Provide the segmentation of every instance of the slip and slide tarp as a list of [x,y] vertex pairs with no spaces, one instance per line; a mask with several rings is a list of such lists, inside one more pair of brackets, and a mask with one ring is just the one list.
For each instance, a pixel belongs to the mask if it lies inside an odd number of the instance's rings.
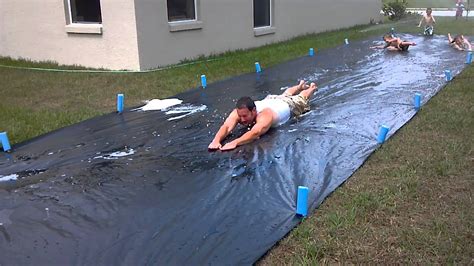
[[[464,67],[466,54],[450,48],[444,36],[429,37],[402,35],[403,39],[413,40],[419,44],[406,53],[372,50],[367,47],[381,42],[379,37],[319,51],[312,57],[306,56],[266,69],[260,75],[249,73],[211,84],[205,89],[197,88],[175,96],[183,101],[182,106],[188,108],[207,106],[205,110],[174,120],[169,119],[178,116],[160,111],[133,111],[129,109],[122,114],[111,113],[61,129],[14,146],[12,154],[0,153],[0,176],[17,175],[19,180],[0,182],[0,264],[102,264],[106,265],[193,264],[250,264],[256,261],[302,220],[295,216],[297,186],[309,187],[309,204],[311,212],[332,192],[354,173],[378,146],[376,138],[382,124],[390,127],[388,138],[415,115],[413,100],[416,91],[423,94],[423,105],[445,85],[444,70],[449,68],[455,77]],[[208,152],[207,147],[217,130],[240,96],[249,95],[259,100],[269,94],[280,94],[283,87],[296,84],[299,79],[318,82],[319,89],[311,101],[311,112],[276,129],[272,129],[259,140],[229,152]],[[232,137],[240,134],[246,129],[238,129]]]

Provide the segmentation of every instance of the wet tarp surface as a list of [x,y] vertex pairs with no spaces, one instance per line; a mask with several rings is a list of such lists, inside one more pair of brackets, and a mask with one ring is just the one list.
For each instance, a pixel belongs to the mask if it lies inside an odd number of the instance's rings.
[[[302,57],[265,70],[261,75],[251,73],[211,84],[205,89],[198,88],[176,96],[184,102],[172,108],[177,112],[127,110],[121,115],[113,113],[58,130],[15,146],[12,154],[0,153],[0,176],[17,175],[17,180],[0,182],[0,264],[104,264],[108,265],[179,264],[250,264],[257,260],[301,220],[295,216],[297,186],[310,187],[309,202],[312,211],[357,169],[378,146],[376,137],[382,123],[390,127],[389,137],[415,114],[413,99],[415,92],[423,93],[423,104],[445,85],[444,70],[449,68],[455,77],[465,66],[465,53],[454,51],[443,36],[429,37],[402,35],[404,39],[416,41],[418,45],[403,53],[367,49],[380,40],[375,38],[317,52],[314,57]],[[283,87],[296,84],[299,79],[317,82],[320,88],[311,101],[311,112],[278,128],[272,129],[259,140],[229,152],[209,152],[206,148],[239,96],[248,95],[260,100],[269,93],[280,94]],[[234,137],[246,129],[238,129]]]

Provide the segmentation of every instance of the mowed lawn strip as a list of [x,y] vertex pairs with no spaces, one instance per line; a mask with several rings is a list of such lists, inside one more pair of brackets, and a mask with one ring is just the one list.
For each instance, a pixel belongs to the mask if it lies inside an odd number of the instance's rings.
[[[255,71],[254,62],[259,61],[263,69],[297,57],[306,55],[311,47],[319,50],[343,44],[345,37],[352,40],[363,39],[376,34],[380,35],[388,30],[389,24],[372,28],[367,26],[358,26],[347,29],[303,36],[288,41],[248,50],[240,50],[206,58],[198,58],[196,63],[148,73],[77,73],[38,71],[23,69],[0,68],[0,94],[3,98],[0,102],[0,131],[8,131],[12,145],[51,131],[101,114],[113,112],[116,108],[116,93],[125,93],[125,107],[138,106],[146,100],[157,98],[162,99],[199,86],[201,74],[206,74],[208,83],[241,74]],[[12,60],[8,58],[0,58],[0,65],[20,67],[34,67],[58,69],[85,69],[77,66],[60,66],[51,62],[42,62],[38,63],[21,60]]]

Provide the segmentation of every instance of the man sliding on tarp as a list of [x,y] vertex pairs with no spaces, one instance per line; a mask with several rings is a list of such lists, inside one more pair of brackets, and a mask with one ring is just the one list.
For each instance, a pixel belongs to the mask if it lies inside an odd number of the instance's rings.
[[[261,101],[254,101],[249,97],[243,97],[238,100],[235,108],[230,114],[214,137],[213,141],[209,144],[208,149],[213,150],[221,149],[222,151],[235,149],[238,146],[252,142],[268,131],[270,127],[276,127],[288,121],[291,116],[298,116],[310,110],[309,103],[309,99],[317,88],[315,82],[308,85],[303,79],[299,84],[289,88],[281,95],[269,95]],[[238,123],[252,128],[240,137],[222,145],[221,141],[228,136]]]

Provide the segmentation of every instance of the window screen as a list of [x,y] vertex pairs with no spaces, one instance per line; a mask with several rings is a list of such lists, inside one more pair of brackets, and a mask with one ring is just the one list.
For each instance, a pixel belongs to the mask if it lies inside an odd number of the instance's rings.
[[175,21],[188,20],[192,20],[196,19],[195,14],[195,0],[167,0],[168,16],[168,21],[170,22]]
[[255,28],[259,27],[270,26],[270,1],[272,0],[255,0],[253,1],[254,5],[254,26]]
[[71,17],[72,23],[80,23],[84,22],[89,23],[102,23],[101,13],[100,0],[70,0]]

